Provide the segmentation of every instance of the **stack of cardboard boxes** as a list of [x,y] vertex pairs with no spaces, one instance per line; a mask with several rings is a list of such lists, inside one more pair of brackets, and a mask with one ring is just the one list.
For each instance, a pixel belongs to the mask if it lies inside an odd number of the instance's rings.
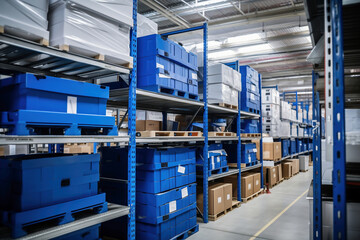
[[286,160],[283,164],[282,162],[282,174],[285,179],[289,179],[290,178],[298,173],[299,173],[299,159],[288,159],[290,160]]

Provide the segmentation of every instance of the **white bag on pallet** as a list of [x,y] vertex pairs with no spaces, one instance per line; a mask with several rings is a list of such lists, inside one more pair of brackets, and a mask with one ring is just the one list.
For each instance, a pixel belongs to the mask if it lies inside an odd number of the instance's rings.
[[265,104],[280,104],[280,98],[279,93],[276,89],[270,88],[272,89],[262,89],[261,93],[262,95],[262,103]]
[[5,32],[11,35],[26,39],[33,41],[44,40],[49,41],[48,22],[47,18],[48,12],[49,0],[36,0],[38,1],[30,0],[0,0],[0,26],[4,28]]
[[231,104],[233,103],[232,98],[232,91],[231,87],[225,84],[217,83],[219,84],[209,84],[208,87],[208,103],[220,103]]
[[157,24],[153,21],[140,14],[137,14],[137,38],[154,34],[158,34],[158,24]]
[[225,84],[231,87],[233,87],[234,83],[233,74],[233,69],[223,64],[216,64],[214,65],[210,65],[208,68],[208,84],[212,84],[219,83]]
[[106,62],[118,64],[123,64],[132,63],[132,58],[130,55],[130,28],[133,24],[132,19],[132,1],[128,0],[121,1],[107,0],[56,0],[51,3],[49,16],[50,46],[68,45],[71,52],[91,57],[99,55],[104,55]]

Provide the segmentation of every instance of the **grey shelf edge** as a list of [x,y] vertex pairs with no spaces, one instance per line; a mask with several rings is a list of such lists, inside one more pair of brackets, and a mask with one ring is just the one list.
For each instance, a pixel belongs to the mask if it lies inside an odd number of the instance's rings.
[[239,169],[230,169],[228,170],[230,171],[219,174],[215,174],[209,177],[208,176],[208,181],[216,180],[217,179],[232,175],[239,173]]
[[84,135],[74,136],[42,135],[26,136],[4,135],[0,135],[0,145],[13,145],[36,144],[45,144],[68,143],[103,143],[114,142],[125,143],[129,142],[129,136],[114,136],[94,135],[88,136]]
[[262,164],[260,162],[259,164],[252,166],[251,166],[244,168],[241,169],[241,172],[244,172],[258,168],[260,168]]
[[250,118],[259,119],[260,117],[260,115],[258,114],[248,112],[244,111],[240,111],[241,117],[242,118]]
[[[104,213],[98,214],[80,219],[66,224],[54,227],[34,233],[28,235],[17,239],[18,240],[25,240],[46,239],[50,239],[64,235],[78,230],[98,224],[107,221],[120,217],[124,216],[129,214],[129,207],[110,203],[108,205],[108,211]],[[8,238],[9,240],[12,238]]]
[[[153,137],[148,137],[140,138],[142,137],[137,137],[136,140],[137,144],[150,143],[162,143],[181,142],[202,142],[204,141],[204,137],[159,137],[151,138]],[[236,141],[239,139],[236,137],[209,137],[208,141]]]
[[261,137],[241,137],[241,141],[258,140],[260,140]]

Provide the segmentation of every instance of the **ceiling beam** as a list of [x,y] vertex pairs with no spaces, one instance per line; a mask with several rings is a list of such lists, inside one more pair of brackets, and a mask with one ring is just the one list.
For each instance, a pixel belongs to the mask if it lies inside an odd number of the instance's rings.
[[180,17],[177,16],[163,7],[159,4],[154,1],[150,0],[140,0],[142,3],[151,8],[168,19],[182,28],[190,28],[191,26],[188,22]]

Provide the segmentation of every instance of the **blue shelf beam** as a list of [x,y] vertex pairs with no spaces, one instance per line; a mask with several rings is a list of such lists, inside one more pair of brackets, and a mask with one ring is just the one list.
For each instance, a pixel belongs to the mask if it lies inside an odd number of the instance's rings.
[[321,187],[322,183],[321,176],[322,172],[321,167],[321,127],[320,129],[321,114],[319,102],[319,92],[315,92],[315,88],[316,82],[319,76],[313,71],[312,75],[313,91],[313,122],[317,124],[313,127],[313,190],[313,240],[322,240],[322,208]]
[[136,181],[135,176],[136,178],[136,98],[137,76],[137,0],[133,0],[133,27],[131,30],[131,34],[130,53],[133,58],[133,68],[131,72],[130,79],[129,90],[128,113],[128,132],[129,136],[128,159],[128,205],[130,208],[128,218],[128,224],[127,239],[131,240],[135,239],[136,232],[135,231],[135,219],[136,193],[136,186],[135,188]]
[[342,0],[331,0],[330,6],[331,12],[331,27],[332,49],[331,51],[332,55],[333,79],[332,83],[333,115],[333,168],[333,227],[333,239],[346,239],[346,178],[346,162],[345,139],[345,130],[344,79],[344,62],[343,39],[343,28],[342,5]]

